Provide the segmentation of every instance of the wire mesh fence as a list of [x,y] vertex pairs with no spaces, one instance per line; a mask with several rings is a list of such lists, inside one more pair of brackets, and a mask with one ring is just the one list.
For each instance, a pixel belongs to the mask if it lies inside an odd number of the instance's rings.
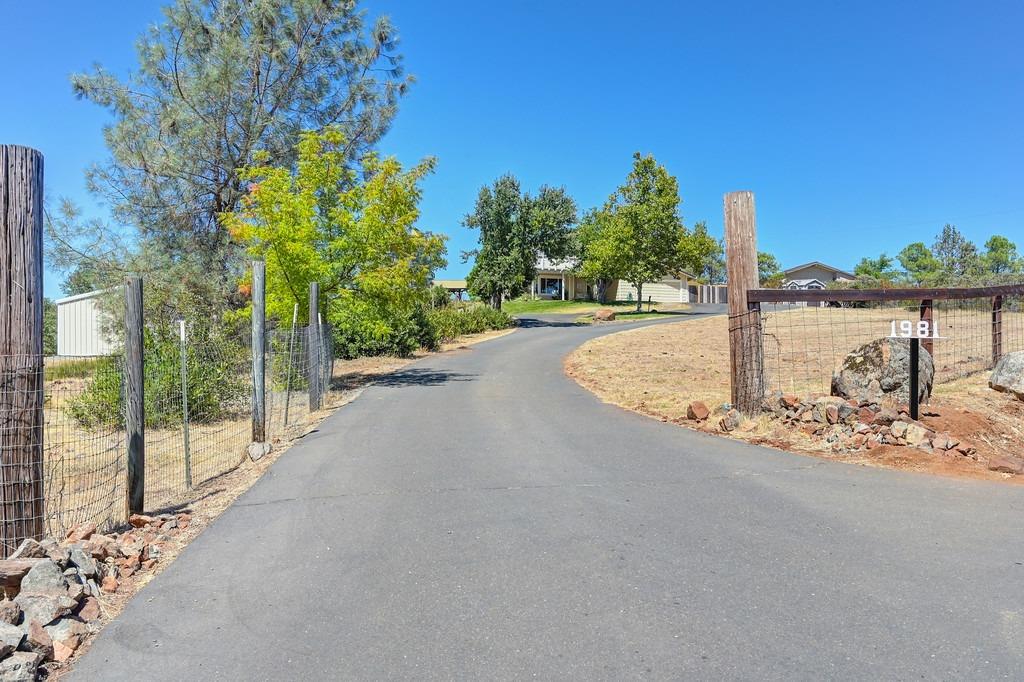
[[[753,339],[750,347],[740,348],[733,372],[734,382],[753,395],[763,396],[778,391],[804,396],[833,393],[833,379],[850,354],[880,339],[899,339],[902,324],[928,331],[919,343],[933,361],[935,384],[947,383],[992,368],[1003,354],[1024,349],[1024,293],[1023,287],[1004,287],[1010,292],[994,296],[979,288],[976,296],[963,289],[950,298],[924,298],[937,295],[935,290],[924,290],[921,298],[885,293],[863,300],[849,300],[858,294],[845,291],[847,300],[828,301],[826,292],[803,292],[817,299],[805,302],[760,300],[754,309],[730,317],[730,329],[739,332],[734,339]],[[771,292],[758,291],[758,298],[771,297]]]
[[[0,487],[4,494],[3,540],[5,556],[16,548],[16,539],[45,533],[60,537],[77,524],[90,521],[105,529],[127,522],[126,489],[127,448],[125,410],[125,363],[122,355],[99,357],[34,357],[0,356],[0,453],[3,465]],[[158,509],[179,502],[196,487],[235,468],[244,458],[252,438],[253,366],[249,333],[230,332],[198,320],[166,326],[147,325],[144,358],[145,450],[145,508]],[[289,440],[303,432],[314,415],[310,405],[329,404],[334,361],[330,326],[269,330],[266,339],[267,440]],[[31,423],[33,400],[43,400],[42,423]],[[317,373],[320,394],[310,396],[311,369]],[[11,490],[14,485],[36,485],[39,491]],[[5,502],[18,499],[18,509]]]

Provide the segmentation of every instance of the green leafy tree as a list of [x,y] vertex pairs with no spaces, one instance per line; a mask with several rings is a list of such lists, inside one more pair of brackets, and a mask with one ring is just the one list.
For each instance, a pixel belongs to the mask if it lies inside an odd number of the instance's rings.
[[904,270],[909,281],[916,285],[921,285],[935,282],[941,274],[942,264],[935,258],[930,249],[922,242],[916,242],[906,246],[896,257]]
[[467,284],[470,294],[500,309],[502,301],[518,296],[527,291],[535,276],[537,257],[542,254],[555,261],[567,259],[573,246],[572,227],[576,220],[576,204],[563,188],[541,187],[536,197],[522,191],[518,179],[506,174],[494,182],[493,186],[481,188],[473,212],[465,217],[462,225],[479,231],[479,248],[463,253],[464,262],[474,257],[474,264],[467,278]]
[[867,278],[884,282],[890,282],[897,277],[897,273],[894,268],[895,263],[894,259],[884,253],[875,258],[864,257],[854,268],[854,272],[858,277]]
[[577,276],[595,283],[598,301],[606,304],[608,286],[612,281],[621,277],[627,266],[626,260],[631,252],[631,234],[624,223],[614,220],[611,213],[593,208],[582,219],[576,233],[579,260],[574,272]]
[[52,299],[48,298],[43,298],[43,355],[55,355],[57,351],[57,314],[56,305]]
[[642,156],[639,152],[633,155],[633,169],[626,178],[626,183],[616,189],[600,211],[605,215],[599,222],[609,234],[605,241],[621,247],[622,251],[612,258],[616,265],[618,279],[631,283],[637,292],[637,310],[641,310],[644,282],[656,282],[684,265],[680,247],[687,235],[679,209],[679,182],[664,166],[657,163],[652,155]]
[[758,276],[760,285],[764,287],[773,288],[777,288],[781,286],[784,278],[779,262],[775,256],[766,252],[758,252]]
[[[222,222],[236,239],[247,246],[249,254],[266,260],[267,315],[288,321],[297,302],[303,320],[307,317],[309,283],[319,282],[325,319],[366,342],[361,348],[369,352],[389,352],[395,338],[403,339],[398,350],[408,352],[417,348],[417,329],[409,324],[427,299],[433,271],[444,265],[444,238],[417,229],[421,182],[435,167],[431,158],[405,171],[395,158],[379,159],[374,153],[364,156],[359,173],[347,168],[348,145],[341,129],[331,127],[323,133],[304,133],[298,147],[298,163],[294,170],[289,166],[260,165],[240,170],[240,176],[251,184],[239,210],[221,215]],[[353,339],[351,354],[360,348]]]
[[1024,267],[1024,260],[1019,256],[1016,244],[1007,238],[1000,235],[993,235],[985,244],[985,252],[982,258],[986,271],[996,275],[1013,274],[1020,273]]
[[974,243],[966,239],[954,225],[946,224],[941,231],[932,247],[933,254],[941,264],[944,276],[955,280],[978,273],[981,265],[977,248]]
[[708,233],[706,221],[698,221],[692,231],[687,231],[682,237],[679,244],[680,262],[694,274],[710,283],[714,283],[724,280],[724,271],[723,248],[720,242]]
[[[294,161],[301,130],[337,127],[344,141],[339,153],[345,164],[354,164],[386,131],[411,80],[403,74],[402,57],[395,53],[397,33],[385,17],[368,27],[364,11],[352,0],[175,0],[165,7],[163,20],[137,42],[138,68],[124,79],[98,66],[90,73],[72,76],[74,94],[108,109],[114,120],[103,130],[110,157],[87,172],[89,188],[112,208],[113,223],[128,226],[133,233],[124,235],[104,223],[69,226],[73,216],[51,230],[53,261],[68,267],[101,254],[115,254],[97,270],[112,275],[131,270],[143,273],[151,282],[146,295],[164,297],[146,305],[151,313],[188,304],[215,310],[243,302],[235,287],[245,254],[219,226],[217,216],[237,210],[248,184],[238,169],[252,166],[258,149],[269,166],[290,167]],[[123,246],[133,247],[125,258]]]

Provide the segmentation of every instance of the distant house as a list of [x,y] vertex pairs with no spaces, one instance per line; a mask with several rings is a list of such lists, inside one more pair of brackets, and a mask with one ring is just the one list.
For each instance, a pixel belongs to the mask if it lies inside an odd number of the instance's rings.
[[[572,274],[573,264],[568,261],[553,261],[542,255],[537,260],[536,275],[529,292],[533,298],[561,300],[591,300],[597,298],[597,288],[593,283]],[[684,272],[680,272],[665,277],[658,281],[643,284],[641,294],[643,301],[649,300],[659,303],[685,303],[690,301],[690,282],[696,280],[694,276]],[[606,299],[610,301],[637,301],[637,289],[630,283],[620,280],[614,280],[608,286],[605,293]]]
[[467,283],[465,279],[453,280],[455,279],[437,279],[432,282],[433,286],[439,286],[444,288],[454,295],[457,300],[461,301],[463,293],[467,292]]
[[829,283],[839,281],[852,281],[857,278],[854,274],[818,261],[814,261],[788,269],[783,271],[784,277],[782,288],[787,289],[826,289]]
[[110,321],[99,305],[99,300],[106,292],[101,290],[85,293],[55,300],[57,314],[57,356],[86,357],[108,355],[117,350],[117,344],[104,330]]

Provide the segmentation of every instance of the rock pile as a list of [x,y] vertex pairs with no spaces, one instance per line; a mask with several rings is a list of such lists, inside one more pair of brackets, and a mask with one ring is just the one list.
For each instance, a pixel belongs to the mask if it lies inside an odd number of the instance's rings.
[[884,445],[914,447],[930,453],[964,456],[985,463],[990,470],[1015,474],[1024,473],[1024,459],[1012,457],[997,457],[981,458],[974,447],[960,441],[948,433],[938,433],[927,425],[912,418],[904,407],[886,407],[874,402],[863,402],[828,396],[805,400],[793,395],[778,392],[764,399],[763,409],[774,417],[812,437],[822,438],[834,451],[845,452],[866,451]]
[[72,529],[64,540],[46,539],[42,541],[27,539],[9,559],[0,560],[0,572],[4,580],[4,598],[0,603],[0,680],[34,680],[42,664],[48,661],[64,662],[71,657],[87,635],[96,630],[102,614],[102,598],[117,591],[123,580],[139,572],[152,569],[162,556],[167,542],[190,524],[191,516],[187,513],[152,516],[133,515],[128,519],[132,528],[116,534],[99,534],[95,523],[84,523]]

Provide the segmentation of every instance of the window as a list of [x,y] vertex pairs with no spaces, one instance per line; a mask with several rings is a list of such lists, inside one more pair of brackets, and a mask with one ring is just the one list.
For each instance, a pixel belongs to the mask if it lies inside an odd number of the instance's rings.
[[560,299],[562,295],[562,282],[561,278],[556,278],[540,277],[540,293],[544,295],[549,295]]

